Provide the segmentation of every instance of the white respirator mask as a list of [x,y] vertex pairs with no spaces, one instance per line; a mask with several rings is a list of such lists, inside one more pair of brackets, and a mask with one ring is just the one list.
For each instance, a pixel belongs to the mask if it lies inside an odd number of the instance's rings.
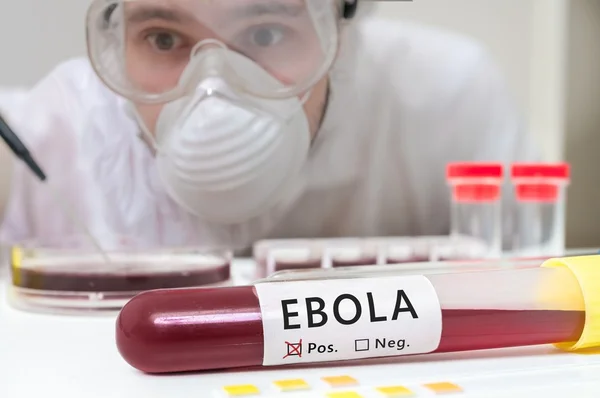
[[[303,101],[296,97],[273,100],[239,95],[217,74],[208,72],[215,70],[223,71],[222,49],[210,49],[196,53],[180,79],[201,82],[189,95],[165,104],[157,120],[154,139],[137,116],[142,128],[156,150],[157,172],[169,196],[184,209],[208,222],[227,225],[243,223],[266,213],[278,204],[292,200],[302,182],[302,171],[310,146],[310,132],[309,123],[303,109]],[[227,63],[233,63],[237,76],[265,87],[277,89],[283,85],[253,61],[235,52],[228,52]],[[203,79],[198,76],[210,76]]]

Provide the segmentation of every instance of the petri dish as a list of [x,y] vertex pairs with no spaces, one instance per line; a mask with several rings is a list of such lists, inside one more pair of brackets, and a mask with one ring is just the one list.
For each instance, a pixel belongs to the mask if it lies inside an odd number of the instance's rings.
[[62,314],[96,314],[117,312],[134,296],[144,291],[160,289],[225,286],[231,284],[231,269],[232,251],[222,249],[174,248],[147,249],[137,248],[120,248],[108,252],[109,262],[99,253],[88,248],[58,247],[38,247],[34,245],[12,246],[9,260],[11,285],[8,291],[10,304],[18,309],[27,311]]

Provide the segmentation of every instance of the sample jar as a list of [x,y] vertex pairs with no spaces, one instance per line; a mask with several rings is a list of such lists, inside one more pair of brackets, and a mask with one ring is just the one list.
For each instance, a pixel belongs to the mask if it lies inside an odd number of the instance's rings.
[[570,181],[570,166],[565,163],[533,163],[529,164],[519,163],[511,165],[511,178],[514,190],[514,219],[513,250],[521,255],[534,256],[558,256],[563,255],[565,248],[565,222],[566,188]]
[[464,236],[480,239],[485,244],[485,253],[482,253],[483,257],[489,258],[500,257],[502,250],[501,194],[503,179],[503,165],[499,163],[473,163],[463,162],[449,164],[447,168],[447,180],[451,190],[451,218],[450,233],[452,238]]

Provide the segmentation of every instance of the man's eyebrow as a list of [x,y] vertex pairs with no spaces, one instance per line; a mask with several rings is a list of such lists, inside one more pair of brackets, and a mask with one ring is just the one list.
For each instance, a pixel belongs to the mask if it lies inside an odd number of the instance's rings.
[[[266,16],[271,15],[291,17],[296,17],[306,12],[306,6],[302,5],[302,2],[280,2],[270,1],[235,7],[223,10],[223,12],[227,19],[239,19]],[[142,7],[136,7],[131,10],[126,11],[127,21],[131,23],[139,23],[151,20],[160,20],[178,23],[197,20],[190,15],[193,13],[187,13],[182,10],[175,10],[167,8],[155,6],[144,6]]]
[[262,2],[240,7],[232,10],[231,15],[236,18],[253,17],[258,17],[268,15],[275,15],[280,16],[295,17],[307,11],[305,5],[301,2],[294,1],[292,2],[287,1],[283,2],[270,1],[268,2]]
[[126,18],[128,22],[135,23],[145,22],[151,20],[157,20],[155,19],[171,22],[183,22],[193,20],[191,17],[182,11],[159,7],[152,7],[149,6],[145,7],[138,7],[126,12],[127,17]]

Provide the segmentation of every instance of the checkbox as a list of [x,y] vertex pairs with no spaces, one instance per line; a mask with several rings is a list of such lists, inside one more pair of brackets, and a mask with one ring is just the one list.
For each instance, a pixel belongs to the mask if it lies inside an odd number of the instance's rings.
[[357,352],[368,351],[369,349],[369,339],[358,339],[356,340],[355,341],[355,351]]

